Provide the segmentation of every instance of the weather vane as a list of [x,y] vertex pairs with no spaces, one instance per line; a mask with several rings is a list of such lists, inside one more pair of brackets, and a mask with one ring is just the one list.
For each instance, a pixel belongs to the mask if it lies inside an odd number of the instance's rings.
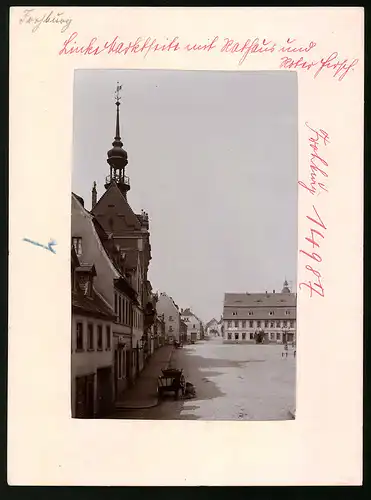
[[119,104],[119,102],[121,99],[120,92],[122,89],[122,85],[119,85],[119,82],[117,82],[117,86],[115,92],[115,98],[116,104]]

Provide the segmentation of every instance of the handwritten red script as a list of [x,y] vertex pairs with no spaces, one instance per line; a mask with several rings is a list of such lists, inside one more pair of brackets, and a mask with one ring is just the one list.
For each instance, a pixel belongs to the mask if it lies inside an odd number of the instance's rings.
[[[320,247],[325,237],[326,226],[322,219],[316,206],[312,204],[312,214],[305,217],[312,223],[308,230],[308,236],[305,237],[306,247],[299,250],[299,253],[306,256],[306,260],[305,269],[309,277],[306,281],[299,283],[299,289],[308,291],[311,297],[315,294],[324,297],[324,293],[323,278],[318,265],[322,263],[322,258],[320,254]],[[306,121],[305,125],[311,131],[309,139],[309,144],[311,151],[309,165],[310,181],[306,183],[300,180],[298,184],[305,190],[307,194],[319,196],[323,192],[328,192],[328,188],[324,183],[317,180],[317,175],[328,179],[328,174],[324,168],[328,167],[328,163],[324,158],[321,150],[330,143],[329,136],[327,132],[322,129],[313,129]]]
[[338,52],[333,52],[327,56],[316,60],[310,58],[310,52],[318,45],[313,40],[305,44],[300,43],[295,39],[289,37],[283,44],[264,38],[249,38],[242,42],[229,38],[222,38],[215,36],[202,42],[194,41],[183,43],[178,35],[171,38],[167,38],[161,43],[156,38],[148,37],[138,37],[134,40],[123,41],[116,35],[110,40],[99,41],[97,37],[93,37],[88,42],[80,40],[78,32],[74,32],[64,41],[58,55],[73,55],[96,56],[102,53],[120,55],[140,54],[145,58],[150,54],[161,52],[173,53],[178,51],[191,52],[207,52],[216,51],[232,57],[235,55],[239,56],[238,65],[244,64],[250,55],[278,53],[278,67],[286,69],[312,70],[314,79],[325,70],[329,70],[334,78],[341,82],[358,63],[358,59],[341,58]]

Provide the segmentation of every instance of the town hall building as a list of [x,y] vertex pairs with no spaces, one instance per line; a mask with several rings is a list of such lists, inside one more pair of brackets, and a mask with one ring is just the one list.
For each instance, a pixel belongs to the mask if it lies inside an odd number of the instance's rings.
[[251,343],[256,342],[257,336],[261,337],[264,343],[291,343],[296,341],[296,294],[290,291],[286,279],[281,293],[272,292],[258,293],[225,293],[223,316],[224,327],[223,332],[223,343]]

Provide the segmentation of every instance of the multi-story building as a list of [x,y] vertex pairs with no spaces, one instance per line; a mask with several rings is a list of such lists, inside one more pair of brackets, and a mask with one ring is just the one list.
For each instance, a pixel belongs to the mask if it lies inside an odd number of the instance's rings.
[[82,198],[72,194],[72,214],[71,221],[72,243],[79,259],[84,264],[94,263],[97,275],[95,282],[96,291],[113,311],[114,317],[112,328],[113,342],[114,390],[116,400],[135,377],[137,370],[137,352],[133,348],[133,336],[135,338],[134,324],[135,319],[134,312],[138,305],[135,275],[132,274],[132,264],[125,254],[118,250],[113,241],[100,225],[93,215],[86,210]]
[[225,293],[223,317],[224,325],[223,341],[228,343],[235,342],[256,342],[257,339],[261,339],[264,343],[271,342],[279,343],[294,342],[296,338],[296,294],[291,292],[286,280],[281,293],[276,293],[274,289],[272,293]]
[[113,349],[112,330],[115,317],[113,310],[96,289],[97,273],[94,263],[81,263],[73,245],[71,252],[71,293],[72,315],[71,356],[71,412],[73,418],[90,418],[107,416],[114,408],[113,374]]
[[158,315],[163,315],[164,320],[165,324],[165,343],[172,343],[175,341],[179,341],[180,337],[180,320],[179,309],[177,305],[174,301],[172,297],[168,295],[164,292],[161,292],[158,297],[158,301],[156,305]]
[[187,326],[187,341],[192,341],[201,340],[203,332],[203,327],[202,322],[189,308],[181,309],[181,314],[180,312],[181,319]]

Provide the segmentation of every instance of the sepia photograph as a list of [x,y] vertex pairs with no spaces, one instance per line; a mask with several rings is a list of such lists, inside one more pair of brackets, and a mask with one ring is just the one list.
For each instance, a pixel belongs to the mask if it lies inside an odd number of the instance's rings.
[[266,421],[295,419],[296,405],[297,313],[298,137],[298,100],[297,73],[292,71],[218,71],[78,69],[74,75],[73,116],[73,159],[71,205],[71,417],[108,419]]

